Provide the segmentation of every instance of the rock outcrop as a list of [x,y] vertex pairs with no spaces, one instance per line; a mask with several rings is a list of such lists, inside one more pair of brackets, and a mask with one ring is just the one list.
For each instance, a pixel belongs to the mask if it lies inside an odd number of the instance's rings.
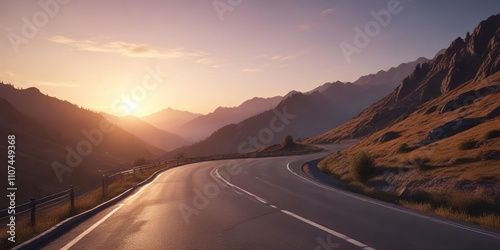
[[[349,122],[322,135],[312,138],[306,141],[312,143],[329,143],[333,137],[343,139],[364,137],[391,125],[407,116],[415,111],[423,104],[455,89],[470,81],[478,82],[495,73],[500,71],[500,14],[497,14],[480,23],[474,31],[464,39],[458,38],[451,43],[444,53],[437,56],[429,63],[419,64],[411,75],[404,79],[400,85],[389,95],[370,106]],[[446,112],[451,110],[455,103],[464,102],[471,93],[467,93],[464,97],[447,105],[442,110]],[[480,96],[484,96],[481,91]]]

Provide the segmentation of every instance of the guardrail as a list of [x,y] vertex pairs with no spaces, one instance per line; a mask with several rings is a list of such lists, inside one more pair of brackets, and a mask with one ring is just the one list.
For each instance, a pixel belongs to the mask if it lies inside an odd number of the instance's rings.
[[172,161],[168,162],[164,161],[166,162],[160,162],[143,165],[134,167],[131,169],[119,172],[109,175],[103,174],[102,179],[102,183],[101,187],[103,194],[105,194],[107,188],[112,182],[128,176],[133,175],[137,172],[141,172],[144,170],[152,168],[159,166],[163,164],[173,164],[171,167],[175,166],[179,164],[178,161]]
[[36,222],[36,212],[38,207],[41,206],[43,207],[52,205],[56,203],[60,203],[67,197],[69,198],[70,206],[70,211],[73,211],[75,204],[74,187],[70,185],[69,189],[63,191],[55,194],[49,195],[39,199],[31,198],[29,202],[23,204],[15,207],[15,209],[10,209],[8,208],[0,211],[0,218],[8,217],[12,213],[9,211],[15,211],[15,214],[20,214],[25,213],[29,211],[30,213],[30,225],[34,226]]
[[[250,153],[246,153],[224,154],[198,157],[186,158],[169,161],[157,162],[134,167],[131,169],[107,175],[102,175],[102,191],[104,195],[108,186],[113,183],[113,182],[142,171],[162,165],[171,164],[170,168],[185,164],[189,164],[206,161],[221,160],[245,158],[254,158],[265,157],[280,156],[293,155],[293,153],[287,153],[283,154],[283,152],[278,153],[274,152],[252,152]],[[41,209],[49,207],[60,203],[64,201],[66,197],[69,199],[70,205],[70,211],[74,211],[75,205],[75,200],[74,187],[69,185],[69,189],[37,199],[31,197],[31,201],[15,207],[15,213],[16,215],[30,212],[31,217],[29,225],[34,226],[36,222],[36,212]],[[9,208],[0,211],[0,219],[3,219],[9,216]]]

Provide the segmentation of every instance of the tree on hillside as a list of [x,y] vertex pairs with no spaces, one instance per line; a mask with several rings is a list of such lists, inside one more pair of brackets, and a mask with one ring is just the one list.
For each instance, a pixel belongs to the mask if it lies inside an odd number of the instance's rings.
[[141,157],[137,159],[133,162],[133,166],[139,166],[147,164],[149,162],[143,157]]
[[289,147],[294,145],[295,144],[294,141],[293,137],[290,135],[285,135],[282,140],[282,144],[281,142],[282,147]]
[[176,160],[181,160],[185,159],[185,158],[184,154],[180,153],[178,153],[175,157]]

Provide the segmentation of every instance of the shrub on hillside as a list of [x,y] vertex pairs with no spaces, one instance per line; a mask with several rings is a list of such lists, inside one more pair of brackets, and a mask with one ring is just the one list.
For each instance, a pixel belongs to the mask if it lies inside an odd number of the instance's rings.
[[398,153],[406,153],[410,151],[411,151],[409,147],[406,143],[404,143],[400,145],[397,150]]
[[294,145],[294,140],[292,136],[290,135],[285,135],[282,140],[281,146],[282,145],[284,147],[288,147]]
[[429,166],[427,164],[430,160],[430,159],[422,157],[416,157],[411,163],[414,167],[421,171],[424,171],[429,169]]
[[500,159],[500,151],[496,150],[485,150],[487,151],[483,151],[479,152],[476,158],[479,160],[483,160],[483,161],[487,160],[491,160]]
[[478,141],[473,139],[470,139],[466,140],[461,143],[460,142],[459,149],[462,150],[466,150],[473,149],[477,147],[478,147]]
[[147,160],[143,157],[141,157],[139,158],[135,160],[134,159],[133,166],[139,166],[143,165],[148,164],[148,160]]
[[480,215],[484,213],[491,212],[492,208],[492,204],[483,198],[465,194],[455,195],[449,198],[449,205],[454,209],[458,211],[467,213],[468,214],[476,216]]
[[370,178],[373,173],[375,169],[375,160],[367,153],[363,151],[357,153],[353,158],[349,169],[351,174],[354,179],[360,182],[365,182]]
[[185,159],[185,157],[183,153],[178,153],[175,157],[176,160],[181,160]]
[[492,139],[500,137],[500,130],[492,130],[488,131],[485,135],[485,139]]

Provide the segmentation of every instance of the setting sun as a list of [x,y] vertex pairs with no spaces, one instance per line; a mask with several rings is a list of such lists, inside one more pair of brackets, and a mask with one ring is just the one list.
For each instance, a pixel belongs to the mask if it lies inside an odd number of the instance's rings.
[[0,202],[0,249],[216,249],[323,249],[404,250],[409,249],[500,250],[500,8],[499,0],[418,0],[282,0],[146,0],[140,1],[0,0],[0,55],[0,156],[2,160]]

